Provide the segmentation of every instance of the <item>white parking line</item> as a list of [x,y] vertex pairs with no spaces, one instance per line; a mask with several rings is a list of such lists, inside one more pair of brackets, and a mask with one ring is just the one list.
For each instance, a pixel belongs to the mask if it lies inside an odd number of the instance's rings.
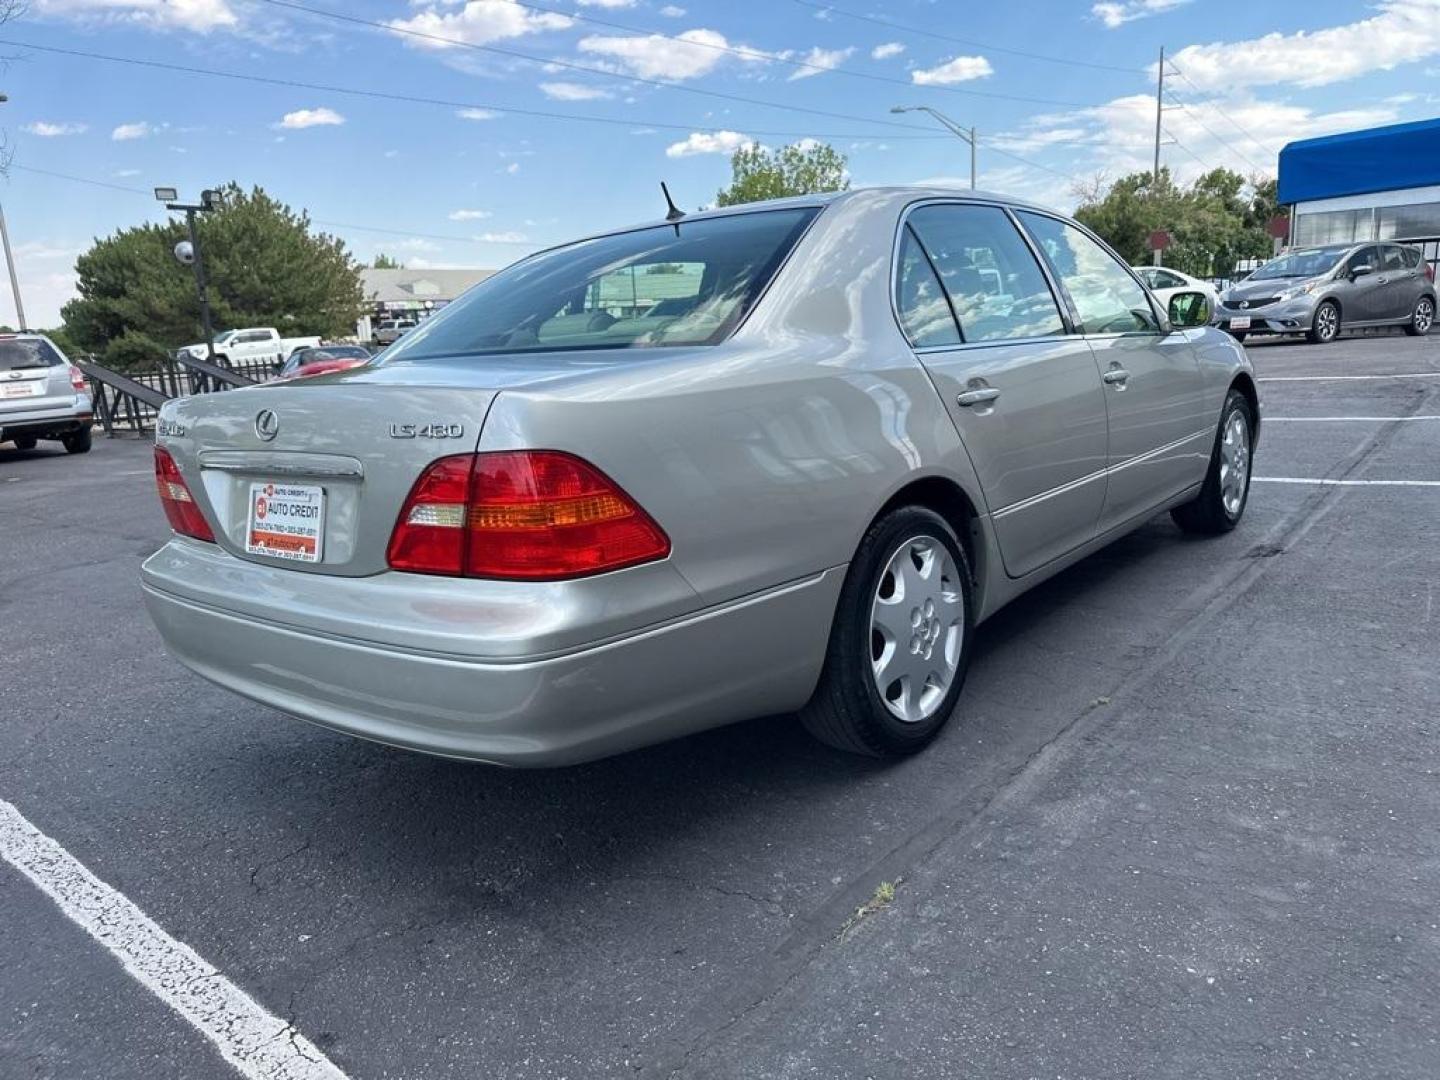
[[126,897],[99,879],[55,841],[38,830],[10,803],[0,798],[0,855],[58,904],[59,909],[118,959],[128,973],[198,1029],[247,1080],[346,1080],[345,1075],[290,1024],[273,1015],[189,947],[170,936]]
[[1440,379],[1440,371],[1432,372],[1385,374],[1343,375],[1311,376],[1266,376],[1258,378],[1260,382],[1333,381],[1359,381],[1401,379]]
[[1263,423],[1285,423],[1289,422],[1312,423],[1353,422],[1375,422],[1379,423],[1429,421],[1440,421],[1440,415],[1413,415],[1409,416],[1334,416],[1312,417],[1281,417],[1267,416],[1263,418]]
[[1269,477],[1253,476],[1252,483],[1270,483],[1300,485],[1339,486],[1395,486],[1440,487],[1440,480],[1339,479],[1286,477]]

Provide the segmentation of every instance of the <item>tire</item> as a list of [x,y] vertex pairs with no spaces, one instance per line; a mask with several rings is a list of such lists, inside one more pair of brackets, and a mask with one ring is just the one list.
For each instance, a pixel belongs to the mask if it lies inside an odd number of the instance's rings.
[[[953,713],[965,678],[974,626],[973,586],[968,558],[952,527],[938,514],[921,506],[906,506],[887,514],[868,529],[852,561],[843,586],[818,687],[800,715],[804,725],[818,740],[838,749],[879,758],[917,753],[933,740]],[[914,692],[913,670],[926,672],[919,693]],[[884,690],[879,685],[889,672],[901,672]]]
[[29,451],[36,448],[38,440],[36,436],[15,436],[12,441],[17,449],[21,451]]
[[[1234,529],[1243,515],[1248,499],[1254,443],[1255,419],[1249,400],[1238,390],[1231,389],[1227,397],[1216,436],[1208,471],[1200,492],[1193,501],[1171,509],[1172,520],[1186,533],[1217,536]],[[1237,458],[1236,445],[1243,446],[1243,454]],[[1233,478],[1238,470],[1239,476],[1238,493]]]
[[1435,322],[1435,299],[1429,296],[1422,296],[1417,302],[1410,321],[1405,326],[1405,332],[1411,336],[1426,336]]
[[1339,306],[1330,300],[1325,300],[1317,307],[1312,319],[1312,323],[1307,333],[1307,338],[1311,343],[1326,344],[1335,340],[1338,336],[1341,326]]
[[83,454],[89,452],[92,446],[92,431],[88,427],[62,436],[62,443],[68,454]]

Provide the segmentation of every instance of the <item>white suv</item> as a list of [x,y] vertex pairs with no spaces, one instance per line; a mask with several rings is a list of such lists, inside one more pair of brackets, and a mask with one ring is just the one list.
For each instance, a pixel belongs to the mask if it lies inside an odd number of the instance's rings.
[[70,454],[90,451],[93,416],[92,398],[84,376],[45,335],[23,334],[0,334],[0,442],[11,441],[21,450],[32,450],[39,439],[59,439]]

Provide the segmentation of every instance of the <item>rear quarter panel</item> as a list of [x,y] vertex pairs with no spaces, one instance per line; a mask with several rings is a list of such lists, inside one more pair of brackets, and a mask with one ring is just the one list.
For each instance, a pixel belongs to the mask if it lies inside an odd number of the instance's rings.
[[847,563],[865,530],[886,501],[907,482],[931,474],[958,482],[984,512],[970,463],[929,379],[898,330],[890,305],[891,250],[901,203],[892,193],[861,193],[827,207],[800,243],[742,329],[725,344],[625,362],[579,381],[540,389],[504,391],[496,399],[482,433],[480,450],[538,447],[568,450],[592,461],[622,485],[665,528],[673,543],[672,561],[706,604],[723,601]]

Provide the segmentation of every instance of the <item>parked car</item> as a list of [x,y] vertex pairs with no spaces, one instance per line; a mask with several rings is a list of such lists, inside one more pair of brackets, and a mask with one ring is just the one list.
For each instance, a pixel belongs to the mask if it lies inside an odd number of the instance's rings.
[[1305,334],[1312,343],[1333,342],[1343,327],[1402,326],[1412,335],[1426,335],[1434,323],[1437,297],[1432,267],[1426,264],[1418,247],[1387,242],[1321,246],[1294,250],[1266,263],[1222,295],[1217,322],[1241,340],[1249,333]]
[[[271,363],[284,361],[299,348],[318,346],[322,339],[318,336],[283,338],[274,327],[233,329],[216,335],[213,341],[217,361],[223,364],[254,361]],[[204,343],[184,346],[183,350],[195,358],[203,360],[208,359],[208,351]]]
[[277,377],[283,379],[313,376],[360,366],[370,361],[372,354],[362,345],[324,345],[297,350],[278,368]]
[[1168,304],[1171,297],[1181,292],[1198,292],[1205,296],[1212,312],[1219,311],[1219,292],[1208,282],[1170,268],[1150,265],[1132,267],[1135,271],[1163,304]]
[[373,341],[376,345],[387,346],[397,341],[409,331],[417,326],[416,319],[383,319],[374,330]]
[[93,405],[91,394],[83,372],[71,363],[47,336],[28,333],[0,333],[0,442],[11,441],[20,450],[32,450],[40,439],[60,441],[68,453],[75,454],[89,452],[92,442]]
[[[141,570],[148,609],[173,654],[204,677],[301,719],[399,747],[513,765],[554,765],[590,759],[736,720],[799,710],[811,732],[839,748],[875,755],[913,753],[934,738],[956,707],[978,624],[1032,586],[1167,509],[1185,531],[1223,533],[1242,519],[1260,418],[1256,383],[1244,349],[1214,327],[1180,325],[1204,314],[1199,293],[1177,294],[1166,311],[1114,253],[1076,222],[1029,204],[942,189],[888,188],[756,203],[607,234],[533,255],[476,286],[368,365],[332,375],[165,402],[155,451],[160,493],[175,535]],[[695,266],[692,291],[659,314],[613,317],[603,299],[660,263]]]

